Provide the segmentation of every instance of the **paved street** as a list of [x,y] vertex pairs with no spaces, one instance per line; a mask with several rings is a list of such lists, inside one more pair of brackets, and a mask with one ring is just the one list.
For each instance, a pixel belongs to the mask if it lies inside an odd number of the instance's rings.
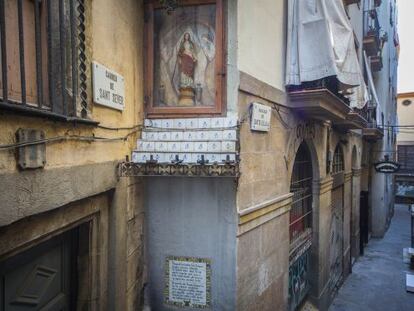
[[365,251],[365,255],[359,259],[353,268],[353,272],[340,290],[329,311],[382,311],[409,311],[414,310],[414,294],[405,292],[405,272],[410,268],[402,262],[402,249],[409,246],[410,242],[410,220],[406,205],[397,205],[395,209],[395,214],[390,227],[386,235],[383,239],[371,239]]

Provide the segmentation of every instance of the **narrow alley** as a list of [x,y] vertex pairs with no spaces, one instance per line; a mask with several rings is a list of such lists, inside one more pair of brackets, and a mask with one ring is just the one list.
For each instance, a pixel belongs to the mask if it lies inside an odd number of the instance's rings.
[[365,250],[365,254],[358,261],[353,267],[352,273],[345,282],[328,311],[368,311],[372,310],[379,311],[403,311],[414,310],[414,293],[408,293],[405,289],[405,273],[409,270],[409,266],[402,261],[402,249],[410,245],[410,216],[406,205],[396,205],[395,209],[395,213],[388,231],[383,239],[371,239]]

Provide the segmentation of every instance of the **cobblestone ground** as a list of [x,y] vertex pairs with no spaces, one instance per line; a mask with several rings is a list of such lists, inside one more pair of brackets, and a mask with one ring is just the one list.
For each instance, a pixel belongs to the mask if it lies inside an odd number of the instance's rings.
[[397,205],[395,208],[395,214],[388,231],[383,239],[371,239],[365,250],[364,256],[360,257],[353,267],[352,273],[345,282],[328,311],[414,311],[414,293],[407,293],[405,289],[405,274],[409,269],[408,265],[404,264],[402,260],[402,255],[403,247],[410,247],[410,215],[406,205]]

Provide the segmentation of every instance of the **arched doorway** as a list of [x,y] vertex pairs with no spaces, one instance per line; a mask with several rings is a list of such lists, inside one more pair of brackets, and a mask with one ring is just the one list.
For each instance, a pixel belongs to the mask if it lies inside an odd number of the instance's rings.
[[289,231],[290,237],[289,276],[289,310],[293,311],[297,309],[305,299],[309,292],[310,288],[309,278],[310,266],[310,251],[312,240],[312,205],[313,201],[312,192],[312,182],[313,178],[311,152],[304,141],[298,149],[293,167],[291,180],[290,191],[293,195],[290,217]]
[[343,262],[344,244],[343,234],[344,230],[343,226],[344,220],[344,162],[342,147],[338,144],[335,150],[333,158],[332,167],[333,187],[331,195],[332,200],[330,230],[330,238],[329,259],[330,269],[329,290],[332,295],[334,294],[341,284],[343,279],[344,266]]

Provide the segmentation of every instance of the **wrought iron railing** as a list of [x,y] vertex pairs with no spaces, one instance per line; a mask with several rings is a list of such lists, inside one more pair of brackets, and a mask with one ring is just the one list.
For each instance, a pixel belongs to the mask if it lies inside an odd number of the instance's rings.
[[8,1],[0,0],[0,22],[1,66],[0,89],[0,107],[6,107],[35,108],[39,110],[52,112],[58,115],[71,116],[76,116],[79,109],[81,118],[87,116],[86,73],[84,0],[12,0]]
[[309,90],[327,89],[344,102],[349,105],[349,99],[344,96],[340,91],[340,84],[338,80],[335,76],[331,76],[329,77],[328,77],[317,80],[306,82],[301,83],[303,84],[297,85],[289,85],[287,88],[288,92],[304,91]]
[[374,9],[371,9],[364,12],[364,38],[372,38],[375,43],[375,47],[379,52],[380,48],[380,29],[381,29],[378,17],[377,11],[374,7]]

